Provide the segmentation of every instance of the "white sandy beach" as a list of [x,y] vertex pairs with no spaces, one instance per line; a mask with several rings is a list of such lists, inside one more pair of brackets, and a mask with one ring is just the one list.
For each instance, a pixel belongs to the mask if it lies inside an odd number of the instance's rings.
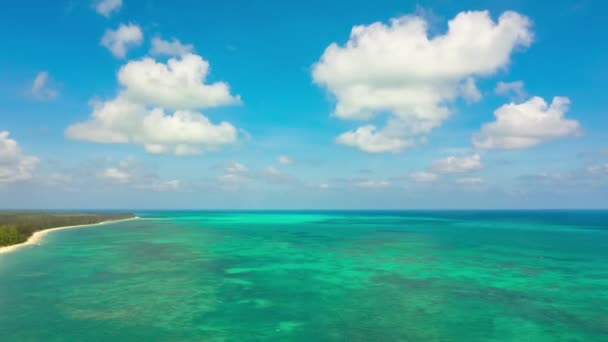
[[37,231],[28,238],[28,240],[20,244],[13,245],[9,246],[0,247],[0,254],[8,253],[23,247],[30,245],[39,245],[43,237],[49,233],[60,230],[77,228],[81,228],[97,226],[106,224],[132,220],[139,219],[136,215],[135,217],[126,219],[116,220],[110,220],[97,223],[80,225],[68,226],[52,228],[47,229],[39,231]]

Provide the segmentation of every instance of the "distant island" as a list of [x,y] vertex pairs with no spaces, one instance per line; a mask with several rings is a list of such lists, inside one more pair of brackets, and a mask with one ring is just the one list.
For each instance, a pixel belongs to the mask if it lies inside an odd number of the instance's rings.
[[35,235],[48,230],[103,223],[137,218],[133,213],[89,213],[67,212],[29,211],[0,211],[0,251],[5,250],[7,246],[14,246],[25,243],[35,237]]

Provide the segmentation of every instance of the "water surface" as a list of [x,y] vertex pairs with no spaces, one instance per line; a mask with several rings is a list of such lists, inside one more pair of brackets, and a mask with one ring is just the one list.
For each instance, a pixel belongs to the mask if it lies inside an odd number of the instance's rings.
[[586,211],[428,212],[139,212],[142,219],[89,228],[58,231],[46,236],[42,245],[0,256],[0,341],[58,341],[67,340],[274,341],[608,341],[608,212]]

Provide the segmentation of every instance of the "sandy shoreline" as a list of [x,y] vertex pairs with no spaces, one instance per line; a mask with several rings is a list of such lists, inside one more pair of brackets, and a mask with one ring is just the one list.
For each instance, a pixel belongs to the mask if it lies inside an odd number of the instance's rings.
[[136,215],[135,217],[126,219],[113,220],[103,221],[98,223],[78,225],[71,226],[67,226],[45,229],[46,230],[37,231],[30,236],[25,242],[19,244],[1,247],[0,248],[0,254],[8,253],[23,247],[30,245],[38,245],[46,234],[59,230],[88,227],[102,225],[106,224],[134,220],[140,218]]

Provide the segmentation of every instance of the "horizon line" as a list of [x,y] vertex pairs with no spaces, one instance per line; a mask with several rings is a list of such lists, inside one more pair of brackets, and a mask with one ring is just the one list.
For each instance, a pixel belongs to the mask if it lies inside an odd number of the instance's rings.
[[275,211],[279,212],[298,211],[311,211],[319,212],[324,211],[328,212],[333,211],[349,212],[350,211],[380,211],[387,212],[410,211],[608,211],[608,207],[604,208],[404,208],[394,209],[388,208],[384,209],[372,208],[346,208],[342,209],[334,208],[251,208],[247,209],[227,208],[218,209],[210,208],[0,208],[0,212],[7,211],[100,211],[114,211],[118,212],[139,211],[191,211],[214,212],[248,212]]

